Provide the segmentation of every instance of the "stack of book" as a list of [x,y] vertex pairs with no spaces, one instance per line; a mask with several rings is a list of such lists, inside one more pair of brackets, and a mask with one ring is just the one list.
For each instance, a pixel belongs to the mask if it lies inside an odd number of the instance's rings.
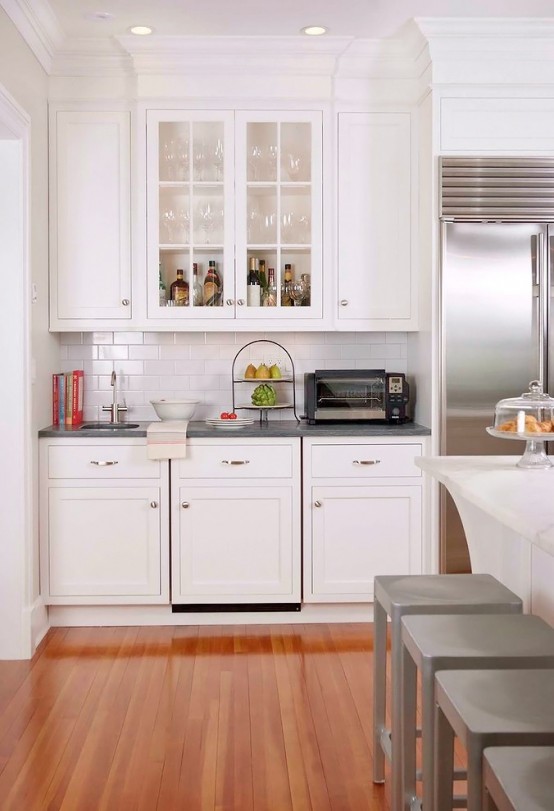
[[53,425],[80,425],[83,420],[83,406],[84,374],[82,370],[74,370],[70,372],[54,374],[52,383],[53,389]]

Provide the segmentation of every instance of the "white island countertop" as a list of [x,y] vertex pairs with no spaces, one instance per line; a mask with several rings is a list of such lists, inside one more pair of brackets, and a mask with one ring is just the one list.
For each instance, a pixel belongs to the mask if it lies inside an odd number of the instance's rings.
[[444,485],[454,500],[463,524],[469,549],[472,572],[477,573],[489,573],[521,597],[525,610],[541,617],[554,626],[554,469],[530,470],[516,467],[520,456],[450,456],[446,457],[422,457],[415,460],[417,465]]
[[546,470],[527,470],[515,467],[520,456],[447,456],[441,457],[422,457],[416,460],[416,464],[446,486],[455,501],[462,499],[478,508],[501,524],[554,557],[554,467]]

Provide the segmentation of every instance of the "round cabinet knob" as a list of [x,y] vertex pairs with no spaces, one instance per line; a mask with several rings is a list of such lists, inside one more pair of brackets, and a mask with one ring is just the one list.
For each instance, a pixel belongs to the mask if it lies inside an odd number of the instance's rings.
[[322,505],[321,501],[317,500],[314,502],[314,506],[317,508],[320,508]]
[[183,509],[186,509],[190,507],[190,503],[188,502],[182,502],[182,505],[181,505]]
[[238,298],[237,303],[239,306],[243,306],[245,302],[244,301],[243,299],[239,299]]
[[122,300],[122,304],[125,306],[129,306],[130,302],[129,299],[125,299],[127,298],[123,299]]
[[227,305],[230,306],[234,304],[234,300],[232,299],[227,299],[226,302]]
[[158,502],[154,501],[153,500],[150,504],[151,508],[155,509],[156,508],[158,507]]
[[344,299],[343,298],[340,302],[340,305],[344,307],[348,306],[348,300]]

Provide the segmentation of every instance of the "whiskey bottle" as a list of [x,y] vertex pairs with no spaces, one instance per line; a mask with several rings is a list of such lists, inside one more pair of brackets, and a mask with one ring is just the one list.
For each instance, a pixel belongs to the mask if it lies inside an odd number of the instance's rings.
[[216,264],[215,260],[209,260],[209,266],[205,278],[203,286],[203,298],[204,306],[220,306],[222,303],[223,290],[220,276],[216,268]]
[[281,287],[281,306],[292,306],[293,302],[290,293],[292,285],[292,268],[291,264],[285,264],[283,281]]
[[193,304],[195,307],[199,306],[203,306],[203,289],[202,285],[199,281],[198,276],[198,267],[197,263],[193,263]]
[[170,299],[174,302],[174,306],[188,306],[189,302],[189,284],[183,278],[183,269],[177,269],[177,279],[171,284],[170,291]]
[[247,279],[247,307],[261,306],[261,292],[260,279],[258,273],[258,261],[255,257],[251,257],[249,261],[250,267]]
[[159,306],[164,308],[167,304],[167,291],[166,286],[163,280],[162,271],[162,264],[160,260],[159,265]]

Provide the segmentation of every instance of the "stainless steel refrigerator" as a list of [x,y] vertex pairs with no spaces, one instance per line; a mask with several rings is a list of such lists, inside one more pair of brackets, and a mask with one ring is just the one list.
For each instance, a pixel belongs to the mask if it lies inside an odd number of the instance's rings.
[[[523,453],[524,445],[490,437],[484,429],[493,422],[495,404],[500,399],[519,395],[528,390],[530,380],[541,380],[545,391],[554,394],[554,352],[549,349],[554,331],[550,306],[554,280],[554,159],[536,159],[442,158],[441,163],[441,301],[442,321],[441,344],[441,453],[445,455],[498,455]],[[465,535],[455,505],[445,489],[441,488],[441,570],[445,572],[470,571]]]

